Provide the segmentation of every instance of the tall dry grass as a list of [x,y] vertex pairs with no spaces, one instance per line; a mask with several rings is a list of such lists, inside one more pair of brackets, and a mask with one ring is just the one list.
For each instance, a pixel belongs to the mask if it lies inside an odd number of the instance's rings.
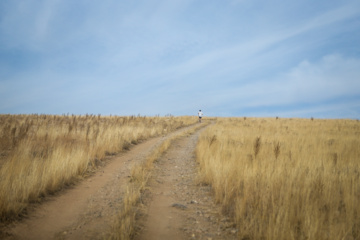
[[28,115],[0,115],[0,219],[4,220],[17,216],[27,207],[30,202],[36,202],[43,196],[58,190],[67,184],[71,183],[78,178],[85,175],[103,160],[106,155],[110,155],[129,148],[131,144],[135,144],[145,139],[167,133],[181,127],[195,123],[197,119],[193,117],[119,117],[115,116],[105,117],[98,115],[74,116]]
[[197,146],[197,158],[200,164],[200,171],[201,181],[211,185],[217,202],[222,204],[224,213],[228,214],[233,217],[237,224],[239,239],[360,239],[360,122],[353,120],[314,120],[300,119],[230,118],[228,119],[219,119],[216,125],[209,127],[201,136]]

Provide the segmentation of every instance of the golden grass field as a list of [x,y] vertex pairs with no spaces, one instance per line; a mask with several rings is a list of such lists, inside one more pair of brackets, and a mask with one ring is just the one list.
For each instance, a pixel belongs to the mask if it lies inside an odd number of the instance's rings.
[[106,155],[111,155],[129,148],[131,144],[135,144],[148,138],[168,133],[176,129],[195,123],[198,120],[194,117],[143,117],[139,116],[121,117],[114,116],[104,117],[97,115],[76,116],[65,115],[61,116],[47,115],[0,115],[0,219],[4,220],[16,217],[32,202],[37,202],[45,195],[56,191],[82,177],[87,175],[101,163]]
[[[206,129],[200,136],[196,150],[197,161],[199,162],[199,182],[211,185],[217,202],[222,206],[223,212],[235,221],[239,239],[342,239],[351,240],[360,239],[360,122],[355,120],[286,119],[276,118],[216,118],[216,123]],[[125,117],[88,115],[84,116],[22,115],[0,115],[0,219],[4,221],[17,217],[30,203],[40,201],[42,197],[54,192],[88,175],[105,161],[105,157],[127,149],[132,145],[152,137],[162,135],[197,122],[197,117]],[[114,219],[113,232],[109,239],[130,239],[134,232],[136,205],[151,173],[152,164],[170,145],[172,141],[180,134],[168,139],[150,155],[142,165],[136,165],[132,170],[131,180],[121,210]],[[199,124],[182,134],[188,134],[205,125]]]
[[216,124],[207,128],[200,137],[196,152],[200,168],[200,182],[212,185],[216,201],[222,205],[223,212],[231,216],[236,222],[240,239],[360,239],[360,122],[355,120],[284,119],[256,118],[219,118]]

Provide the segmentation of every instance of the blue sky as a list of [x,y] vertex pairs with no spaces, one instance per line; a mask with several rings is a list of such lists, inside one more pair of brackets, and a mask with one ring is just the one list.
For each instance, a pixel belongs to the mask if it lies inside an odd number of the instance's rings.
[[360,118],[360,0],[304,0],[300,1],[230,0],[173,0],[169,1],[153,0],[132,1],[128,0],[2,0],[0,4],[0,113],[90,114],[115,115],[196,115],[201,108],[206,116],[228,116],[344,118]]

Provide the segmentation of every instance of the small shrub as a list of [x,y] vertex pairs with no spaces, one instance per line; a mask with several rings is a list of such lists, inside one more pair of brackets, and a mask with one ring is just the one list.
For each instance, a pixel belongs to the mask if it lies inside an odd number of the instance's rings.
[[280,153],[280,143],[278,142],[274,144],[274,148],[273,152],[274,150],[275,159],[278,159],[278,157]]
[[261,137],[256,137],[255,141],[254,142],[254,148],[253,146],[254,154],[254,155],[255,160],[260,150],[261,146]]

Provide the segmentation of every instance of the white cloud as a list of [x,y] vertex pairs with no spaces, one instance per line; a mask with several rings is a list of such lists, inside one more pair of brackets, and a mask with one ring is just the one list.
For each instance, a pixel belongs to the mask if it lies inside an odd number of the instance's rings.
[[287,106],[295,104],[307,104],[331,101],[337,98],[342,98],[360,96],[360,59],[356,58],[346,58],[337,54],[324,56],[320,61],[314,62],[310,62],[305,60],[300,63],[294,68],[275,77],[256,81],[232,90],[227,93],[227,99],[238,99],[243,107]]
[[344,58],[339,55],[327,55],[318,62],[316,63],[311,63],[307,61],[302,62],[294,69],[284,76],[285,81],[284,84],[286,86],[285,91],[288,89],[292,96],[288,96],[297,101],[309,102],[314,101],[322,101],[343,96],[351,96],[360,94],[360,59],[348,58]]

